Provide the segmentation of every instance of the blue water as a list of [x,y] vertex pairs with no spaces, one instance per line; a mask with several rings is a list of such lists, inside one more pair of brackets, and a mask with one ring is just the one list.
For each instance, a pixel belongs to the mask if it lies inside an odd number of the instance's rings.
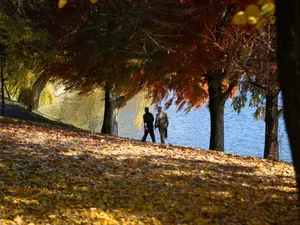
[[[255,121],[253,115],[256,108],[245,107],[239,115],[235,112],[231,106],[231,100],[228,100],[225,109],[225,151],[228,153],[250,156],[263,157],[264,147],[264,141],[265,125],[263,120]],[[169,115],[169,125],[167,142],[171,144],[199,148],[208,149],[209,145],[210,131],[210,117],[209,112],[206,106],[197,110],[193,110],[187,114],[182,111],[176,112],[176,106],[171,106],[168,110],[164,111]],[[138,106],[138,101],[134,101],[130,103],[120,111],[119,120],[119,136],[137,139],[141,139],[143,132],[143,127],[134,127],[134,122],[136,114],[135,110]],[[280,160],[292,162],[291,154],[284,122],[282,117],[279,122],[279,138]],[[159,135],[156,130],[156,139],[159,140]],[[147,141],[150,141],[150,137],[148,137]]]

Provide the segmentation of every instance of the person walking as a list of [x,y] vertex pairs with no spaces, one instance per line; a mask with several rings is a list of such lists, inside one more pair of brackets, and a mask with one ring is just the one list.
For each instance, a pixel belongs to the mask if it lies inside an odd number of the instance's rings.
[[154,130],[153,126],[154,118],[153,114],[149,112],[149,108],[147,107],[145,107],[145,114],[143,115],[144,129],[144,136],[143,136],[141,141],[143,142],[147,141],[146,140],[149,132],[151,137],[153,143],[157,142],[155,140]]
[[159,128],[159,130],[161,142],[163,145],[165,142],[165,138],[167,138],[167,129],[169,124],[168,117],[166,113],[162,111],[162,107],[158,107],[158,112],[156,116],[155,127],[155,128]]

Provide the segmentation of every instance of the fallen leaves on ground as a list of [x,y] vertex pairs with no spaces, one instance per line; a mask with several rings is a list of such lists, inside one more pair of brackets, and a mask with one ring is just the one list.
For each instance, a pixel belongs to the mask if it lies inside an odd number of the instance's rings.
[[244,157],[197,149],[155,145],[137,142],[126,139],[36,125],[19,124],[6,119],[0,120],[0,224],[97,224],[101,225],[134,224],[261,224],[297,224],[297,202],[296,186],[293,168],[291,164],[280,162],[272,162],[252,157]]

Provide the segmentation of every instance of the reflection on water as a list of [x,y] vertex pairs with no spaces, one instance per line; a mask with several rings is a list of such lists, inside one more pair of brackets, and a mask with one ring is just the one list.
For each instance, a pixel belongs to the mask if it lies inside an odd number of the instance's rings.
[[[264,138],[265,126],[263,121],[255,121],[253,115],[255,108],[246,107],[238,116],[233,110],[230,105],[232,101],[228,100],[226,105],[225,112],[225,152],[230,153],[251,156],[263,157],[264,145]],[[183,111],[177,112],[176,106],[172,106],[166,111],[169,117],[169,130],[167,142],[171,144],[185,146],[196,147],[208,149],[209,145],[210,125],[210,116],[207,107],[192,111],[186,115]],[[120,111],[119,120],[119,135],[123,137],[127,137],[135,139],[142,139],[143,131],[142,127],[136,128],[133,122],[135,119],[138,102],[134,99]],[[285,130],[283,118],[281,117],[279,127],[279,135],[280,159],[286,161],[291,162],[291,155],[286,132]],[[159,135],[157,130],[155,134],[159,141]],[[150,137],[148,137],[147,141],[150,141]]]

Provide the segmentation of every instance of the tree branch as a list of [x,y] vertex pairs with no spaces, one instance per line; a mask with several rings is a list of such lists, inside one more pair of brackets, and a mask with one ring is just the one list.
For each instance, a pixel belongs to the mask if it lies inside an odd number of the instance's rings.
[[141,81],[135,90],[129,94],[122,95],[115,98],[117,99],[113,100],[113,104],[114,104],[118,107],[123,105],[126,102],[130,100],[137,94],[138,94],[138,93],[143,87],[143,82]]
[[284,108],[283,107],[277,111],[276,120],[280,120],[278,119],[283,115],[284,111]]
[[267,92],[267,88],[261,85],[254,81],[251,81],[250,77],[247,75],[248,77],[248,82],[247,80],[248,83],[261,89],[262,90]]
[[232,82],[231,82],[229,86],[222,96],[222,98],[221,96],[222,101],[226,101],[235,87],[237,86],[237,82],[236,80]]
[[227,7],[224,13],[224,15],[221,20],[220,24],[218,24],[216,28],[216,32],[215,36],[216,42],[219,42],[221,38],[222,34],[222,31],[226,25],[226,23],[228,19],[232,14],[234,11],[234,7],[231,5]]
[[144,34],[146,34],[146,35],[152,42],[153,43],[162,49],[166,51],[175,53],[176,51],[171,48],[165,47],[160,44],[151,36],[147,30],[143,29],[141,29]]

